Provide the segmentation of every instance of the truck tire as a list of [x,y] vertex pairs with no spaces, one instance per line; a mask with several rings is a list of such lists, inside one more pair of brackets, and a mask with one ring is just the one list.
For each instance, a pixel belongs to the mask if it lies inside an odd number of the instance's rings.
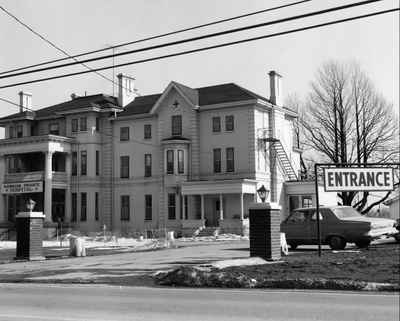
[[332,250],[343,250],[346,246],[346,240],[339,236],[333,236],[329,238],[329,245]]

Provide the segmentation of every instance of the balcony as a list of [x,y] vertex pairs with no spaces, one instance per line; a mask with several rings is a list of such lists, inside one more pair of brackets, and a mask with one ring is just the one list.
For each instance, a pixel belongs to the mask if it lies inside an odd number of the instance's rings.
[[36,181],[43,181],[44,179],[44,172],[42,171],[35,171],[33,172],[28,172],[10,173],[6,173],[4,177],[4,182],[7,183],[21,182]]
[[[5,174],[4,179],[4,183],[15,183],[37,181],[43,181],[44,179],[44,171],[35,171],[33,172],[29,172],[9,173]],[[53,170],[53,183],[57,183],[66,184],[67,182],[67,176],[66,172],[54,172]]]

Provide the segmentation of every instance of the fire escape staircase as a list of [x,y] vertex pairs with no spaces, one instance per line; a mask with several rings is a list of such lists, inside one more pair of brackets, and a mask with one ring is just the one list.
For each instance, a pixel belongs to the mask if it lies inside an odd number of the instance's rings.
[[270,130],[263,130],[261,139],[265,142],[269,142],[271,147],[272,147],[276,154],[276,158],[277,158],[286,180],[290,181],[294,181],[298,180],[298,177],[286,152],[280,140],[272,136]]
[[289,158],[280,140],[276,140],[270,143],[275,152],[279,163],[283,171],[285,178],[290,181],[298,180],[298,178]]

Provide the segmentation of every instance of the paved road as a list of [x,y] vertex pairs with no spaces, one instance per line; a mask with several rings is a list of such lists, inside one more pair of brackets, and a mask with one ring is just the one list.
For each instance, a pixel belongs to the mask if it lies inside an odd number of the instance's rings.
[[210,320],[276,320],[330,320],[395,321],[399,320],[399,297],[395,294],[370,294],[327,292],[319,292],[244,290],[157,288],[135,287],[120,287],[93,285],[88,286],[23,284],[0,284],[0,321],[26,321],[49,320],[53,321],[92,320],[105,321],[120,320],[173,321]]

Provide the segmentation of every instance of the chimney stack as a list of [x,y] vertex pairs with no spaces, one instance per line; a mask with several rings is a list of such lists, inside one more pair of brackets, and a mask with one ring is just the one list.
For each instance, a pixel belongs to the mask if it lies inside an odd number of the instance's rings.
[[283,99],[282,80],[282,76],[275,71],[273,70],[269,72],[270,84],[270,100],[272,104],[279,106],[283,106]]
[[21,91],[19,93],[19,100],[20,112],[24,112],[24,110],[32,109],[32,94],[27,92]]
[[117,75],[118,79],[118,102],[121,107],[124,107],[135,99],[136,95],[137,96],[135,88],[134,83],[135,78],[134,78],[121,73]]

